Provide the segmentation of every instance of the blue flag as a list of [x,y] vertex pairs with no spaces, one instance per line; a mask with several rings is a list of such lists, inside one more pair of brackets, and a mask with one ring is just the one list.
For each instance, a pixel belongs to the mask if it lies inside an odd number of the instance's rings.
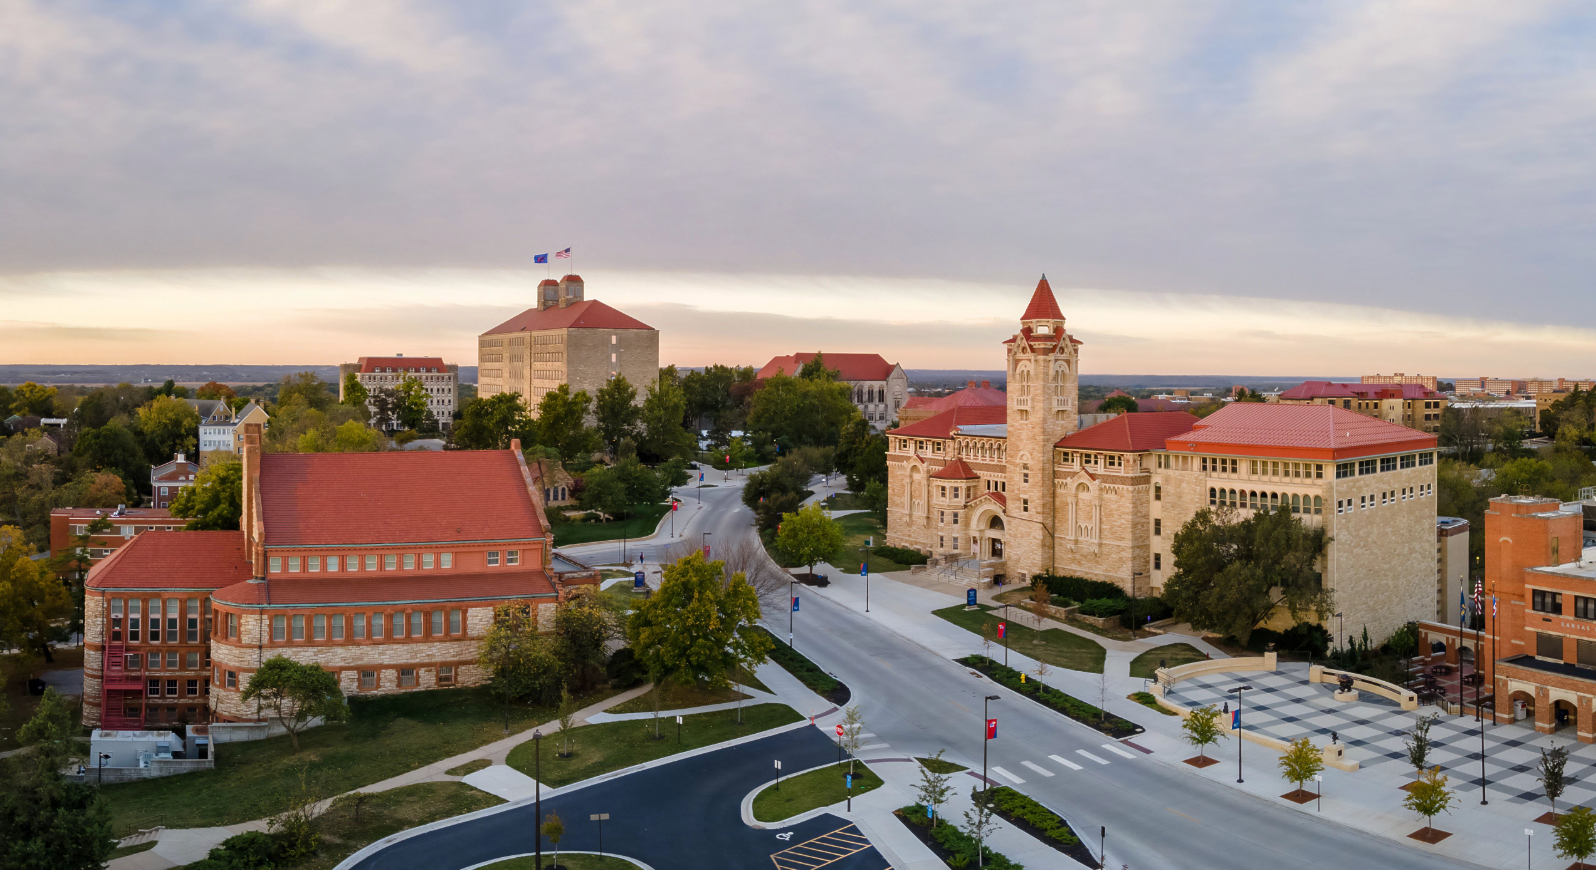
[[799,612],[799,596],[793,596],[792,603],[792,612]]
[[868,576],[868,563],[864,562],[861,567],[860,576]]
[[1241,718],[1241,711],[1239,707],[1236,710],[1232,711],[1232,729],[1235,730],[1240,728]]
[[549,255],[547,253],[543,254],[535,255],[534,260],[535,264],[547,264]]

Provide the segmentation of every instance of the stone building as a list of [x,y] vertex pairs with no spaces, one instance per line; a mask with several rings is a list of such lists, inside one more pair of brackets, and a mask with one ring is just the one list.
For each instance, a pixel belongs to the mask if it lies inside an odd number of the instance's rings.
[[[348,375],[354,374],[356,379],[368,392],[367,409],[375,411],[374,394],[384,389],[392,390],[409,377],[420,382],[428,395],[428,407],[437,421],[440,428],[446,430],[451,427],[454,413],[458,406],[458,365],[445,363],[440,357],[405,357],[402,353],[389,357],[361,357],[354,363],[340,364],[339,401],[344,401],[345,385]],[[385,423],[385,428],[392,430],[400,427],[397,421]]]
[[979,381],[970,380],[965,388],[940,397],[910,396],[896,414],[900,426],[907,426],[957,407],[977,406],[1004,407],[1007,401],[1005,390],[992,387],[990,380]]
[[551,556],[543,518],[542,483],[514,443],[510,450],[261,455],[259,426],[246,426],[241,531],[142,533],[91,570],[86,583],[84,723],[113,729],[183,721],[258,721],[261,712],[239,698],[261,661],[281,654],[334,672],[350,696],[478,684],[484,679],[475,652],[498,604],[514,602],[536,607],[541,621],[550,623],[562,589],[549,573]]
[[1449,403],[1448,397],[1420,384],[1406,383],[1400,384],[1340,383],[1325,381],[1308,381],[1281,393],[1276,401],[1282,404],[1318,404],[1331,405],[1424,432],[1437,432],[1445,409]]
[[887,542],[947,559],[976,561],[1018,583],[1038,573],[1066,574],[1113,582],[1138,594],[1158,594],[1174,569],[1169,545],[1180,528],[1204,507],[1239,511],[1288,510],[1305,522],[1325,526],[1333,540],[1321,568],[1349,631],[1367,630],[1379,641],[1408,620],[1432,618],[1435,611],[1435,437],[1340,408],[1327,405],[1232,404],[1201,421],[1184,411],[1125,414],[1086,429],[1076,430],[1079,341],[1068,335],[1062,313],[1044,277],[1021,318],[1019,332],[1007,342],[1007,407],[958,407],[888,433],[889,496]]
[[567,383],[573,393],[582,389],[592,396],[616,375],[624,375],[637,390],[640,403],[646,386],[656,380],[659,370],[659,333],[654,328],[599,301],[584,299],[584,283],[578,275],[565,275],[560,281],[546,280],[539,285],[539,307],[525,311],[479,336],[478,393],[483,399],[506,391],[520,394],[534,414],[545,393]]
[[775,357],[763,366],[756,375],[756,380],[766,379],[780,373],[795,377],[805,364],[820,356],[825,367],[838,372],[838,379],[852,387],[851,400],[874,429],[882,429],[898,418],[898,413],[908,400],[908,379],[901,365],[888,362],[878,354],[848,353],[809,353],[805,352]]

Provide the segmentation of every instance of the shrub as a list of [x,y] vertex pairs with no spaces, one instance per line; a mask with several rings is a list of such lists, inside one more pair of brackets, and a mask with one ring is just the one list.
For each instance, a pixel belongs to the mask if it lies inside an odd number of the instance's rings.
[[644,668],[637,660],[634,652],[631,647],[622,647],[612,654],[606,666],[606,674],[612,687],[618,689],[625,689],[642,683],[646,676]]
[[841,687],[841,683],[819,668],[808,659],[788,646],[785,640],[778,639],[765,628],[759,628],[772,638],[773,645],[768,657],[796,677],[814,692],[823,696]]
[[1121,623],[1123,627],[1128,628],[1144,626],[1149,622],[1165,619],[1173,615],[1173,609],[1159,597],[1145,597],[1130,600],[1130,606],[1121,616]]
[[1097,598],[1084,601],[1080,607],[1080,612],[1085,615],[1095,617],[1110,617],[1119,615],[1125,612],[1129,606],[1129,601],[1125,598]]
[[[928,836],[947,852],[946,863],[954,869],[976,866],[979,842],[953,824],[943,823],[929,829]],[[1023,866],[1013,862],[1004,855],[993,851],[989,845],[985,850],[982,866],[996,870],[1023,870]],[[923,828],[929,824],[926,807],[920,803],[899,809],[900,816],[915,826]]]
[[1035,680],[1021,681],[1021,671],[997,663],[978,655],[956,660],[961,664],[980,670],[995,682],[1029,697],[1071,718],[1098,729],[1109,728],[1125,733],[1134,733],[1140,730],[1137,725],[1117,716],[1107,715],[1099,708]]
[[1079,843],[1079,839],[1063,819],[1031,798],[1010,788],[1001,786],[987,790],[987,795],[993,799],[994,806],[1005,816],[1022,819],[1041,831],[1047,836],[1066,845],[1075,845]]
[[893,562],[902,565],[917,565],[926,564],[929,558],[926,554],[910,549],[892,546],[878,546],[873,548],[873,552],[878,554]]
[[563,512],[563,508],[556,506],[547,506],[545,509],[545,516],[549,526],[556,526],[567,522],[567,518]]
[[194,870],[274,870],[285,858],[283,846],[278,837],[259,831],[250,831],[229,838],[210,851],[206,859],[187,865]]
[[1084,601],[1103,598],[1126,598],[1126,593],[1116,584],[1103,581],[1096,581],[1078,577],[1046,574],[1037,574],[1034,579],[1042,579],[1047,585],[1051,594],[1075,601]]

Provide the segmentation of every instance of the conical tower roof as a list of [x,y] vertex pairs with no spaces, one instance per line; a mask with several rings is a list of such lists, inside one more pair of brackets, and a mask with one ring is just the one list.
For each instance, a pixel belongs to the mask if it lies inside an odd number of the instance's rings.
[[1022,321],[1041,320],[1063,320],[1064,318],[1044,274],[1041,278],[1025,311],[1021,318]]

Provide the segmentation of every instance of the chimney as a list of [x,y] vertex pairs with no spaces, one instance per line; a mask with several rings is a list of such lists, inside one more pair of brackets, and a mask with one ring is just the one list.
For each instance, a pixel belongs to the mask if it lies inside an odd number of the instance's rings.
[[977,382],[974,380],[969,380],[967,383],[967,388],[974,388],[977,386]]
[[254,574],[257,578],[265,576],[264,550],[261,532],[261,519],[259,515],[260,493],[261,436],[262,428],[261,423],[246,423],[243,428],[243,475],[241,497],[241,529],[245,535],[246,555],[254,565]]
[[559,296],[559,307],[563,308],[577,302],[583,301],[584,284],[579,275],[569,274],[562,277],[558,284]]
[[989,380],[982,380],[980,384],[981,388],[990,388],[991,384]]
[[185,462],[185,453],[181,452],[175,453],[175,459],[177,463],[181,463]]
[[537,306],[539,310],[545,310],[559,304],[559,283],[552,279],[546,279],[539,283],[537,294]]

